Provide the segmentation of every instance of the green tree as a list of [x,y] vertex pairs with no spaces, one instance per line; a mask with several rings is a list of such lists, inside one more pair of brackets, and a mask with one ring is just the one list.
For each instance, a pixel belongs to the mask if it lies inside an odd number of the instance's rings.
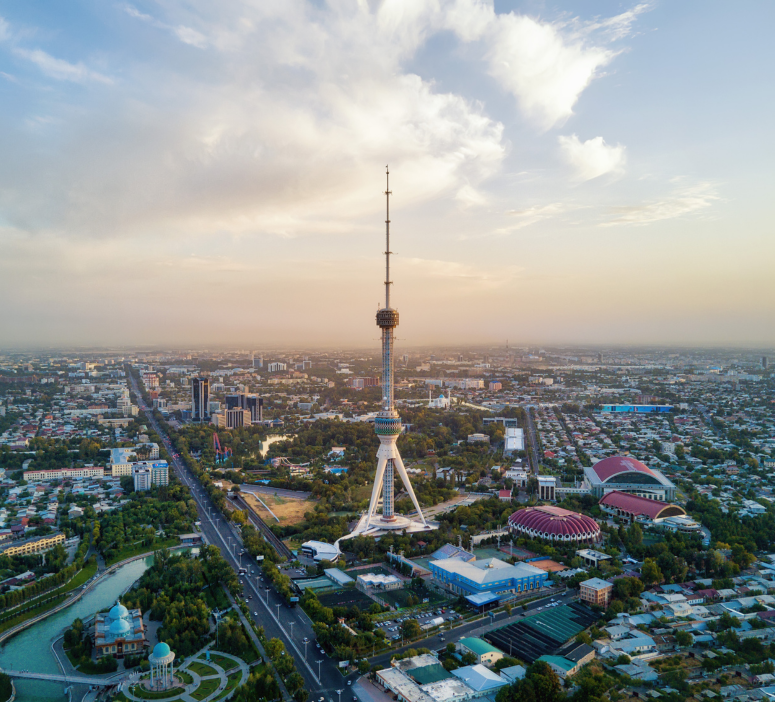
[[663,575],[656,563],[652,558],[646,558],[641,569],[641,578],[646,585],[658,583],[663,580]]

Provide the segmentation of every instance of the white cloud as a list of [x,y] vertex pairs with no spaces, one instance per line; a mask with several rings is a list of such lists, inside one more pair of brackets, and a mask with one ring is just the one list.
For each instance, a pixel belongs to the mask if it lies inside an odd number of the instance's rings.
[[562,37],[557,27],[525,16],[511,14],[499,16],[493,34],[493,43],[489,56],[490,72],[502,86],[516,96],[524,113],[545,130],[564,122],[572,114],[573,108],[583,90],[589,85],[598,70],[613,59],[615,52],[599,47],[586,47],[580,42],[570,43]]
[[577,135],[563,136],[558,137],[563,156],[574,171],[576,181],[587,181],[609,173],[621,174],[624,169],[625,159],[625,147],[620,145],[612,146],[606,144],[602,137],[597,137],[581,142]]
[[491,264],[485,267],[445,260],[417,258],[409,258],[404,261],[409,267],[407,272],[410,277],[415,278],[425,276],[436,279],[442,279],[459,286],[489,289],[504,286],[518,278],[524,270],[523,266]]
[[39,49],[32,50],[16,47],[14,50],[14,54],[29,61],[38,66],[43,73],[58,80],[65,80],[79,83],[94,82],[109,84],[113,82],[111,78],[86,67],[83,63],[72,64],[62,59],[58,59]]
[[550,203],[550,204],[539,206],[538,205],[520,210],[511,210],[505,213],[515,220],[506,226],[495,230],[495,234],[509,234],[520,229],[527,227],[540,221],[556,217],[566,211],[566,206],[561,203]]
[[678,187],[671,195],[659,200],[654,200],[636,205],[613,207],[611,211],[613,218],[604,223],[603,226],[628,225],[640,225],[697,214],[709,208],[720,199],[715,184],[708,182],[701,182],[694,185]]
[[642,3],[620,14],[610,18],[580,24],[578,28],[579,32],[583,34],[589,34],[595,32],[600,32],[606,35],[613,40],[618,40],[630,35],[632,32],[633,25],[638,16],[650,10],[653,7],[647,3]]
[[466,208],[481,206],[486,204],[488,200],[484,193],[468,184],[465,184],[460,188],[456,194],[456,199],[461,207]]
[[[485,114],[484,106],[456,94],[437,91],[432,83],[402,68],[406,46],[394,40],[377,13],[325,10],[298,1],[258,7],[191,2],[183,10],[171,4],[158,19],[124,7],[123,11],[147,25],[147,41],[166,44],[161,51],[170,53],[169,37],[181,38],[172,27],[192,29],[187,41],[207,47],[205,68],[176,60],[127,66],[124,97],[63,125],[62,151],[43,165],[27,161],[28,182],[19,177],[0,197],[15,225],[44,229],[54,222],[72,232],[100,236],[132,235],[155,228],[167,236],[220,233],[268,233],[282,236],[351,231],[357,218],[372,212],[381,186],[381,170],[388,161],[397,174],[394,190],[405,208],[441,195],[455,195],[468,205],[480,200],[479,183],[498,171],[505,153],[502,125]],[[63,77],[87,79],[90,75],[85,67],[54,63],[37,54],[36,58]]]
[[208,43],[207,39],[203,34],[192,28],[180,25],[180,26],[174,28],[175,35],[184,43],[200,48],[205,48]]
[[[573,31],[565,31],[569,22],[550,22],[511,12],[497,15],[490,0],[456,0],[444,8],[441,23],[467,42],[482,40],[487,47],[485,57],[490,73],[504,89],[515,96],[523,113],[537,125],[544,130],[566,122],[581,94],[602,68],[608,64],[619,52],[604,46],[607,42],[627,36],[636,17],[647,8],[643,4],[616,17],[585,23],[575,19]],[[595,35],[601,35],[602,41],[593,41]]]

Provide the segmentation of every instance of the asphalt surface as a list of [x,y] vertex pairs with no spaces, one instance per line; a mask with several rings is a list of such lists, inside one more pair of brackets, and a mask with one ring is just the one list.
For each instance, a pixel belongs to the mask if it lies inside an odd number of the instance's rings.
[[428,648],[432,650],[439,650],[445,647],[449,642],[456,642],[461,638],[468,636],[479,636],[487,632],[519,621],[525,617],[535,613],[551,599],[566,604],[577,598],[574,592],[565,592],[558,595],[550,595],[545,598],[529,603],[526,610],[522,610],[521,604],[513,608],[514,615],[510,616],[504,611],[496,613],[492,617],[488,616],[482,619],[457,627],[450,631],[443,632],[427,639],[412,642],[396,650],[383,653],[369,659],[371,664],[387,665],[392,657],[411,648]]

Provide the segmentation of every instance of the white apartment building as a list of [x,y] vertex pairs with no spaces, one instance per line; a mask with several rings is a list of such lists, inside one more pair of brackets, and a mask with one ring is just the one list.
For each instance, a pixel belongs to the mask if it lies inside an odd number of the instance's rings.
[[23,472],[23,478],[28,482],[42,482],[56,480],[84,478],[103,478],[105,469],[101,467],[89,466],[85,466],[80,468],[66,468],[46,470],[31,470]]

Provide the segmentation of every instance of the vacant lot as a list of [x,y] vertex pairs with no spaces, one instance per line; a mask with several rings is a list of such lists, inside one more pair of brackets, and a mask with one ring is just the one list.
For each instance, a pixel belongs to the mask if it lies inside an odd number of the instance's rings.
[[[305,513],[314,509],[316,501],[310,499],[306,500],[292,499],[262,493],[261,499],[277,517],[281,525],[293,525],[303,521]],[[278,523],[254,495],[244,492],[242,496],[250,507],[263,519],[269,524]]]

